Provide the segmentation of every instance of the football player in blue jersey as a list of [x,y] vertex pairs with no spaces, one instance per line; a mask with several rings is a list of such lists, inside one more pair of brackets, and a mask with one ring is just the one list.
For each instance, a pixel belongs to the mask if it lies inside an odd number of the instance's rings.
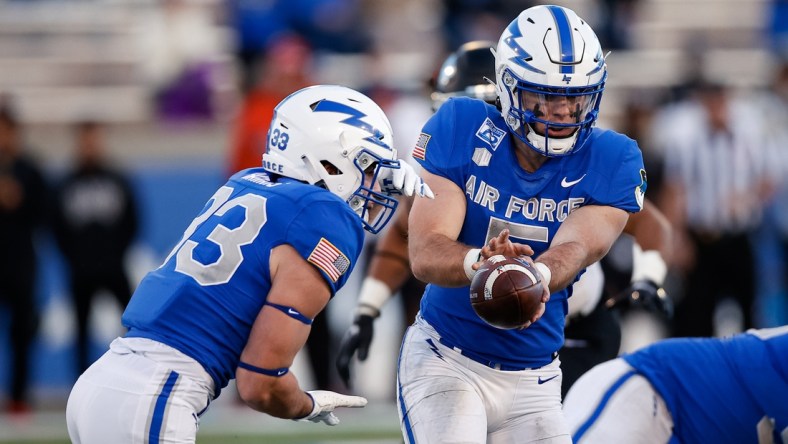
[[[463,442],[468,443],[572,442],[561,408],[561,372],[557,352],[562,343],[569,288],[586,267],[605,255],[626,224],[629,213],[641,210],[646,186],[642,157],[635,141],[612,131],[594,128],[607,75],[605,61],[599,41],[589,25],[568,8],[541,5],[524,10],[504,31],[496,48],[496,87],[501,109],[478,100],[461,97],[449,99],[425,125],[412,154],[424,169],[422,176],[435,193],[435,200],[415,200],[409,219],[409,254],[414,276],[429,283],[421,301],[420,315],[403,339],[398,368],[398,402],[402,433],[407,443]],[[540,312],[518,329],[507,330],[491,327],[476,315],[469,302],[469,283],[482,260],[495,253],[533,256],[545,289]]]
[[308,337],[311,322],[348,278],[356,263],[363,245],[364,231],[377,232],[390,220],[398,202],[389,193],[433,195],[411,167],[396,160],[391,127],[382,110],[369,98],[346,87],[321,85],[294,92],[276,107],[269,131],[262,167],[238,172],[212,196],[161,266],[144,277],[121,319],[129,333],[113,341],[108,352],[78,378],[69,398],[67,412],[68,433],[74,443],[114,443],[195,442],[199,417],[233,377],[241,397],[250,407],[274,416],[336,425],[339,421],[332,411],[338,407],[364,407],[366,399],[327,391],[302,391],[289,368]]
[[675,338],[663,340],[635,352],[597,366],[580,378],[567,395],[564,408],[575,443],[671,443],[694,444],[788,443],[788,326],[753,330],[727,338]]
[[[565,344],[559,351],[562,367],[562,396],[579,376],[597,364],[615,358],[618,354],[621,343],[620,323],[612,308],[640,307],[668,315],[673,307],[662,286],[668,271],[664,257],[669,254],[671,229],[666,217],[646,198],[643,209],[630,217],[623,231],[633,238],[631,286],[621,293],[604,298],[604,275],[599,262],[589,266],[578,282],[574,283],[572,296],[569,300]],[[398,210],[393,221],[378,241],[361,289],[353,323],[342,339],[336,362],[338,371],[346,385],[350,386],[352,356],[357,353],[359,361],[366,361],[374,334],[374,320],[380,315],[383,305],[399,291],[402,298],[420,299],[423,289],[416,295],[407,294],[420,286],[409,283],[413,279],[408,258],[408,219],[412,198],[400,199]],[[494,84],[486,79],[495,79],[494,42],[472,41],[464,44],[446,58],[438,72],[431,98],[434,112],[451,97],[468,96],[496,105],[497,97]],[[408,323],[413,323],[417,309],[406,318]]]

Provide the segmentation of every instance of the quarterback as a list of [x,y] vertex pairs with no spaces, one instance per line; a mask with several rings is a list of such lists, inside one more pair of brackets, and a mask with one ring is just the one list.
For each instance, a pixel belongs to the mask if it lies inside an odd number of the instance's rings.
[[[434,201],[415,200],[409,219],[409,253],[414,275],[429,284],[421,300],[420,315],[403,339],[398,368],[398,401],[403,437],[407,443],[461,442],[466,443],[571,443],[569,430],[561,410],[561,372],[557,352],[562,344],[569,288],[586,267],[605,255],[626,224],[629,214],[641,210],[646,186],[642,157],[635,141],[612,131],[594,128],[607,75],[602,48],[591,27],[570,9],[557,6],[535,6],[524,11],[505,29],[498,42],[495,59],[496,89],[501,108],[466,97],[450,98],[425,125],[412,154],[425,170],[422,176],[436,194]],[[540,313],[519,329],[503,330],[489,326],[476,315],[469,304],[469,283],[481,260],[503,245],[507,255],[531,254],[546,288]]]

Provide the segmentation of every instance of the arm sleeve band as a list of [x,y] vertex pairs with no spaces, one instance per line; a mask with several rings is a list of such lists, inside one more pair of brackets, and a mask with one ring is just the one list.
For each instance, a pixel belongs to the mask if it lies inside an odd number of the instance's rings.
[[305,316],[298,311],[291,307],[281,305],[272,303],[266,301],[266,305],[270,306],[303,323],[307,325],[312,325],[313,320]]
[[242,368],[248,371],[268,376],[279,377],[283,376],[289,372],[289,368],[267,369],[258,367],[239,361],[238,367]]

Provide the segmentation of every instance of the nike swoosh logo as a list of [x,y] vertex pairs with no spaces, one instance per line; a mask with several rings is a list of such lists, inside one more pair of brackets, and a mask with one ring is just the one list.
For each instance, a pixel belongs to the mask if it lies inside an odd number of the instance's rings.
[[293,315],[297,315],[300,313],[292,309],[288,309],[288,313]]
[[555,375],[546,379],[542,379],[540,375],[540,377],[538,377],[538,381],[537,381],[539,385],[543,384],[549,381],[558,377],[558,375]]
[[571,181],[567,181],[567,178],[565,177],[562,179],[561,186],[565,188],[568,187],[572,186],[580,182],[587,175],[585,174],[578,179]]
[[279,370],[277,373],[278,376],[280,376],[286,373],[286,370]]

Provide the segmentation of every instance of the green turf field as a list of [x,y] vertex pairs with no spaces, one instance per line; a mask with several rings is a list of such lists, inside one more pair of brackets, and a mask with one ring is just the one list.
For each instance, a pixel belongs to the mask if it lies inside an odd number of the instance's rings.
[[[258,413],[241,406],[212,408],[202,417],[197,439],[197,444],[313,444],[332,443],[369,444],[398,444],[402,442],[395,405],[391,403],[377,404],[373,403],[362,409],[342,409],[337,412],[342,424],[332,427],[322,424],[304,423],[278,419]],[[14,418],[0,415],[0,444],[66,444],[70,442],[68,438],[64,410],[52,410],[44,412],[38,412],[26,418]]]

